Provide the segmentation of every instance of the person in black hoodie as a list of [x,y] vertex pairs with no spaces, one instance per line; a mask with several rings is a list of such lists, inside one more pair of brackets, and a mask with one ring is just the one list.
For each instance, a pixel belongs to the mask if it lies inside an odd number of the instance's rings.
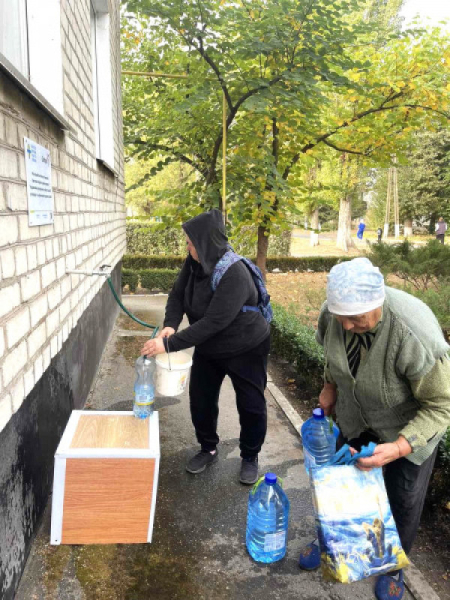
[[[229,376],[235,390],[240,423],[241,483],[250,485],[258,480],[258,455],[266,436],[267,414],[264,393],[267,381],[267,359],[270,347],[270,327],[259,311],[242,311],[243,306],[257,306],[258,294],[250,272],[242,261],[236,262],[225,271],[214,293],[211,286],[211,276],[218,261],[229,248],[221,213],[215,209],[194,217],[182,225],[186,235],[189,254],[169,295],[166,307],[164,325],[157,338],[147,341],[140,354],[153,355],[169,351],[173,352],[195,346],[189,389],[191,417],[201,449],[186,465],[187,472],[198,474],[217,461],[219,439],[217,431],[219,393],[224,377]],[[177,332],[184,314],[188,316],[189,326]]]

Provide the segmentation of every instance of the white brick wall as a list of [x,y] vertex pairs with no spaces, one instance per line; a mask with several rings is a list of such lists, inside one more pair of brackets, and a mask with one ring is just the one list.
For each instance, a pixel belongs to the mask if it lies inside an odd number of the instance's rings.
[[6,279],[14,276],[16,272],[14,250],[11,248],[5,248],[0,251],[0,256],[2,272],[2,278]]
[[41,292],[40,273],[38,270],[29,273],[25,276],[20,279],[20,284],[22,296],[22,300],[25,302],[37,294]]
[[21,301],[20,294],[20,287],[17,282],[12,284],[4,287],[0,288],[0,318],[9,313],[13,310],[19,305]]
[[[112,77],[116,178],[101,166],[95,158],[95,139],[90,47],[87,25],[90,19],[88,2],[78,3],[61,0],[61,11],[64,83],[64,116],[70,123],[73,131],[65,131],[37,106],[11,81],[0,75],[0,253],[0,432],[19,408],[61,348],[82,315],[102,286],[104,279],[66,274],[66,270],[95,268],[105,263],[115,266],[125,252],[125,215],[120,88],[119,39],[112,39],[111,55],[114,61]],[[54,203],[54,224],[29,228],[23,142],[24,135],[51,150]],[[110,0],[111,33],[119,35],[119,0]]]
[[27,362],[27,345],[25,341],[22,341],[18,346],[8,353],[6,355],[3,361],[2,370],[3,378],[3,382],[5,386],[9,385],[13,380],[22,370],[25,366]]
[[16,313],[7,321],[6,326],[7,347],[9,349],[13,348],[18,341],[25,337],[25,335],[30,331],[30,317],[29,308],[26,304],[23,309]]

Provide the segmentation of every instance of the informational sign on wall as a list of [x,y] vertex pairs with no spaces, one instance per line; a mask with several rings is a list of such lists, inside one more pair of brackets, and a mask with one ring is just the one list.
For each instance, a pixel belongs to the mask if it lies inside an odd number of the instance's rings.
[[24,136],[24,145],[27,185],[29,226],[34,226],[52,224],[54,220],[54,204],[51,180],[51,159],[49,150]]

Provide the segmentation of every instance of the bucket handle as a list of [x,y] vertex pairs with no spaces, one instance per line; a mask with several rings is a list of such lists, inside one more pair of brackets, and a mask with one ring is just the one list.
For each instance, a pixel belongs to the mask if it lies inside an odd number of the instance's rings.
[[169,345],[169,341],[170,335],[167,339],[167,351],[168,359],[169,371],[173,370],[172,369],[171,367],[170,354]]

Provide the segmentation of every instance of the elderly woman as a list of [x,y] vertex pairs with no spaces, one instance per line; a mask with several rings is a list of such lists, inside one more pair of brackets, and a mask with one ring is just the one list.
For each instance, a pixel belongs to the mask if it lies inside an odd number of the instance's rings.
[[[258,293],[250,272],[241,260],[232,264],[222,276],[216,290],[212,289],[211,278],[217,263],[229,249],[221,214],[217,209],[199,215],[183,224],[189,254],[169,295],[165,313],[164,328],[156,339],[147,341],[140,353],[150,355],[181,350],[195,346],[189,386],[191,416],[201,450],[187,462],[186,470],[192,474],[198,474],[217,461],[219,439],[217,431],[219,393],[224,377],[228,374],[234,387],[240,422],[240,448],[241,456],[240,483],[251,485],[258,480],[258,456],[265,438],[267,423],[266,403],[264,395],[267,379],[267,359],[270,346],[270,331],[268,323],[257,307]],[[188,318],[190,327],[177,331],[185,313]]]
[[[334,266],[328,275],[327,298],[320,313],[316,338],[325,350],[325,384],[318,400],[326,415],[335,412],[342,436],[341,443],[347,442],[355,450],[371,441],[378,442],[372,457],[359,459],[357,465],[363,471],[375,467],[384,467],[384,478],[389,499],[403,548],[406,553],[410,551],[417,532],[427,489],[437,451],[437,446],[450,423],[450,364],[447,344],[435,316],[425,304],[407,293],[385,286],[382,274],[367,258],[359,258]],[[395,574],[379,576],[374,593],[378,599],[401,598],[404,592],[402,571]],[[311,568],[311,554],[318,556],[316,549],[310,545],[300,557],[300,567]]]

